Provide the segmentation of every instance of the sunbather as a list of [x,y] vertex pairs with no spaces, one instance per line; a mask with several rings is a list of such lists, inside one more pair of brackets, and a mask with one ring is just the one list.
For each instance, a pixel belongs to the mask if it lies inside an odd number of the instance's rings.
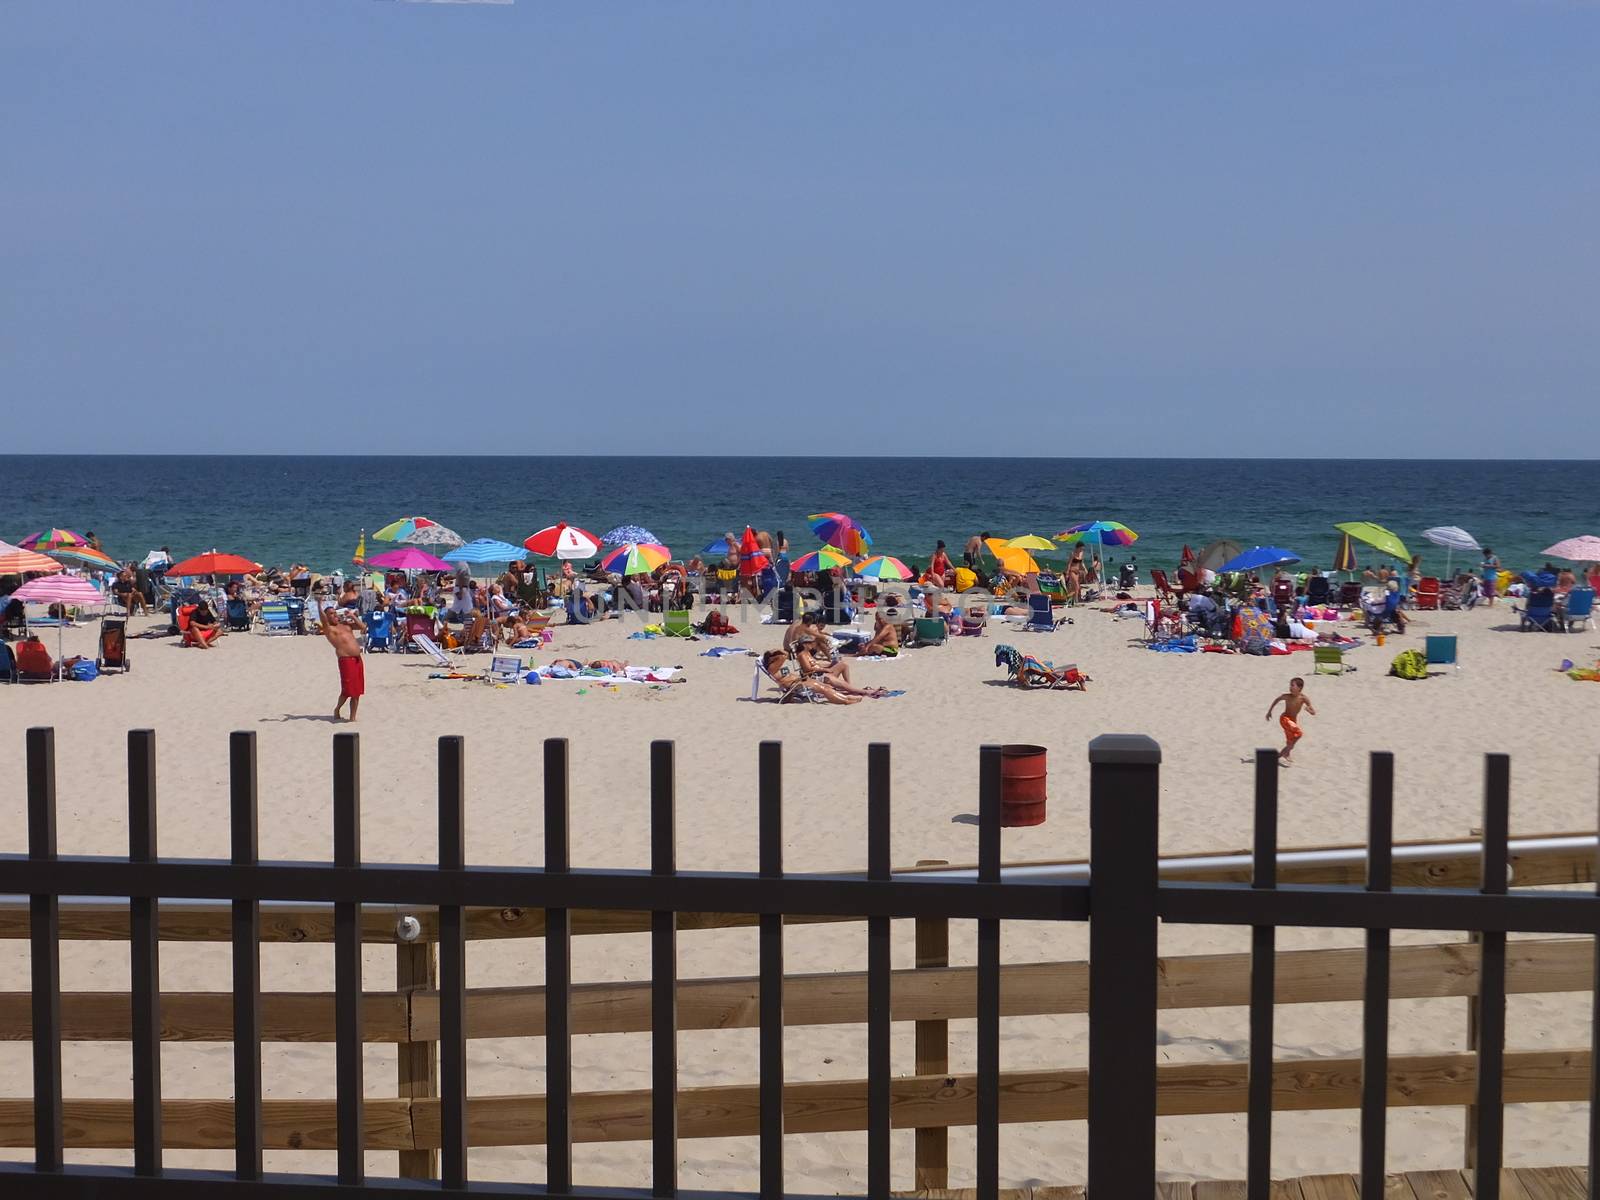
[[849,665],[842,657],[832,638],[824,632],[806,641],[796,643],[796,654],[802,677],[809,679],[820,679],[833,688],[847,695],[878,698],[887,694],[887,689],[858,687],[851,679]]
[[882,655],[894,655],[898,653],[899,645],[899,636],[897,627],[888,621],[880,609],[875,615],[873,637],[858,651],[862,656]]
[[780,649],[766,652],[762,659],[763,668],[781,690],[780,703],[801,702],[823,702],[835,704],[853,704],[860,702],[861,696],[845,694],[837,690],[823,677],[804,679],[790,665],[790,657]]

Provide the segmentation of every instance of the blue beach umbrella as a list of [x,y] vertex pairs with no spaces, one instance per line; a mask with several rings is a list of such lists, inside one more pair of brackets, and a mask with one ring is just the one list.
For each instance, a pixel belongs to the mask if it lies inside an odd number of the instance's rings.
[[660,539],[647,529],[635,524],[624,524],[616,527],[603,534],[600,540],[603,545],[621,545],[630,543],[645,544],[660,544]]
[[487,563],[507,563],[525,558],[527,552],[508,543],[494,539],[482,538],[462,545],[443,556],[444,561],[478,564]]
[[699,552],[703,556],[709,556],[724,557],[738,547],[730,545],[726,537],[719,537]]
[[1257,546],[1243,552],[1222,565],[1218,570],[1224,573],[1259,570],[1266,567],[1272,567],[1300,562],[1301,558],[1295,552],[1278,547],[1268,546]]

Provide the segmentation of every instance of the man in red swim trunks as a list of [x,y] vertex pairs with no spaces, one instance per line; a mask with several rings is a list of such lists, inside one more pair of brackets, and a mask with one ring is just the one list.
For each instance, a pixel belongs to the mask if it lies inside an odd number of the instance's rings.
[[1316,710],[1304,693],[1304,680],[1300,677],[1291,678],[1289,691],[1274,699],[1265,717],[1270,723],[1274,710],[1281,701],[1284,705],[1284,714],[1278,719],[1287,741],[1278,756],[1280,763],[1285,766],[1291,765],[1290,758],[1293,748],[1304,734],[1298,722],[1302,710],[1316,716]]
[[334,712],[335,718],[343,718],[342,708],[348,699],[350,706],[348,720],[355,721],[361,697],[364,693],[364,666],[361,647],[356,634],[356,623],[359,619],[354,610],[340,610],[329,604],[323,611],[321,621],[323,634],[335,651],[339,672],[341,691]]

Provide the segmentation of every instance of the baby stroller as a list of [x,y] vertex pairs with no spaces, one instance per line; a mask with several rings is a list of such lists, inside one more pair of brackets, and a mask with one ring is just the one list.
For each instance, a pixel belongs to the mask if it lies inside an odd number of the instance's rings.
[[99,638],[99,654],[97,660],[97,667],[100,673],[114,672],[126,672],[131,669],[127,651],[126,620],[107,619],[102,622]]

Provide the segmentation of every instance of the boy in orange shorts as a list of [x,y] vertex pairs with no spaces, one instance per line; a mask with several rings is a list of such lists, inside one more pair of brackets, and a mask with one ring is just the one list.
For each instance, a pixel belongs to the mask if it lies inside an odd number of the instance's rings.
[[1304,680],[1300,676],[1290,680],[1289,691],[1276,697],[1269,708],[1266,718],[1270,723],[1274,712],[1280,702],[1284,703],[1284,712],[1278,720],[1286,738],[1285,746],[1278,753],[1280,763],[1286,766],[1291,765],[1290,758],[1293,748],[1304,734],[1298,721],[1302,710],[1316,716],[1316,710],[1304,693]]

